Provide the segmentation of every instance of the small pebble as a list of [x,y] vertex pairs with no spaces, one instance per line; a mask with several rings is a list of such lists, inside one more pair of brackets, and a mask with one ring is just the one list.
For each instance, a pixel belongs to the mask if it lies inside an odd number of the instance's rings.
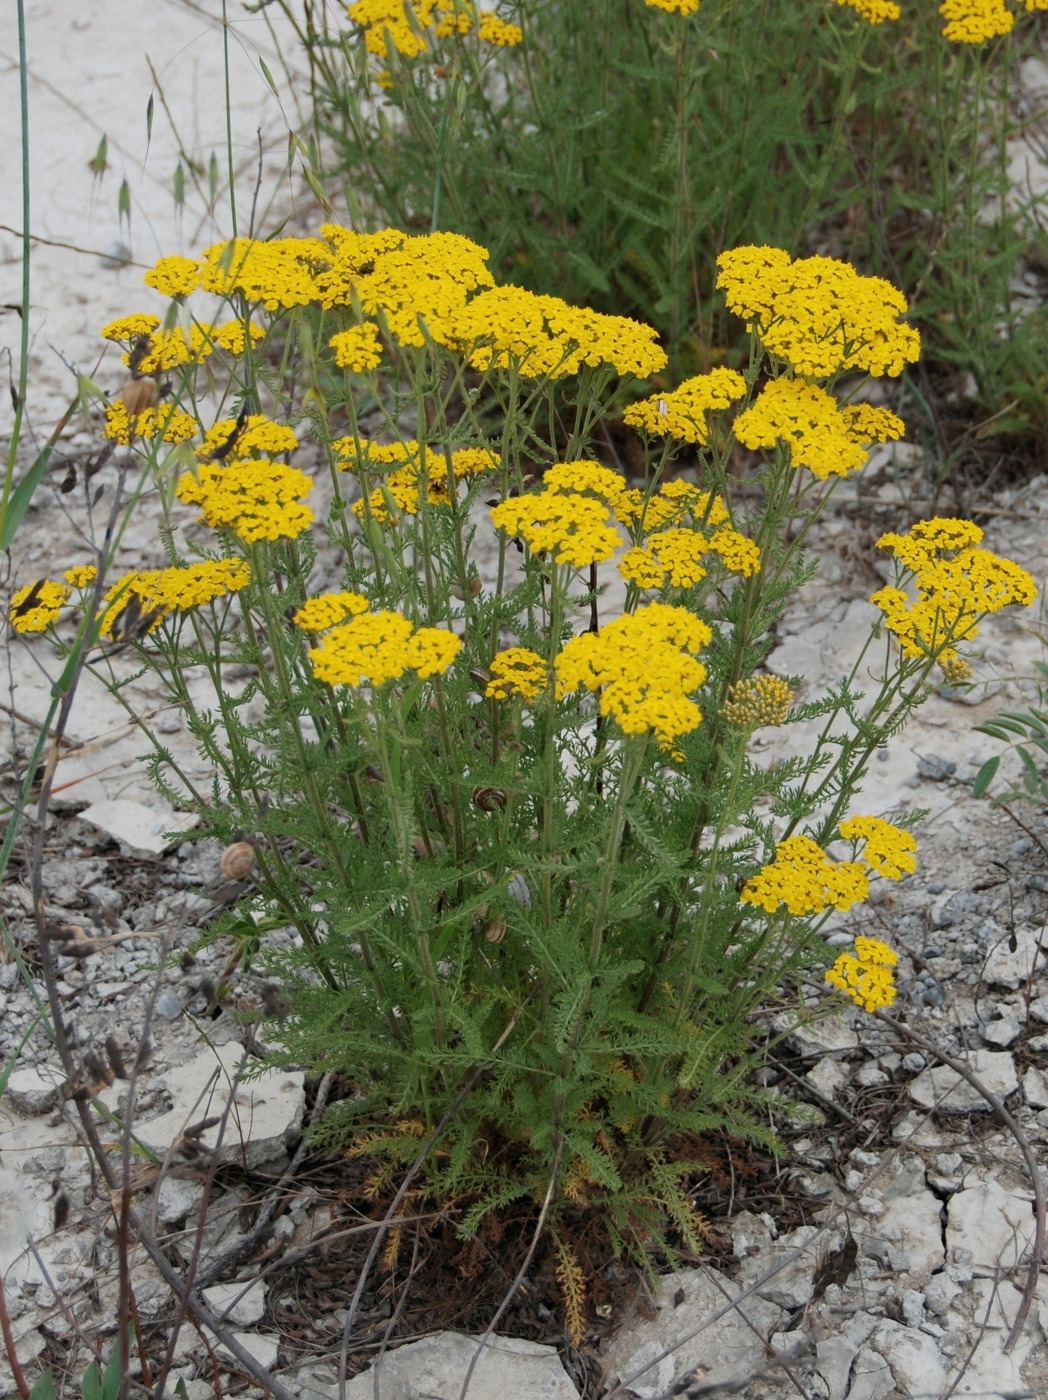
[[165,989],[158,998],[156,1005],[156,1014],[168,1020],[176,1020],[183,1014],[183,1007],[179,997],[169,989]]

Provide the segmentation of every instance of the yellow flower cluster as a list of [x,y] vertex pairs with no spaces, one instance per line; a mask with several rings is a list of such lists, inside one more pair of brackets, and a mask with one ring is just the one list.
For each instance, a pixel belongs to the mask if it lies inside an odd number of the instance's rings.
[[579,568],[610,559],[622,541],[618,531],[610,523],[611,515],[607,506],[591,496],[556,490],[545,490],[536,493],[504,500],[491,510],[491,518],[497,529],[514,537],[521,537],[534,553],[552,553],[555,563],[570,564]]
[[322,632],[344,621],[348,617],[360,615],[368,611],[370,604],[366,597],[354,592],[331,592],[310,598],[295,612],[293,620],[295,625],[303,630],[311,632]]
[[[1002,0],[943,0],[938,9],[947,22],[942,34],[951,42],[978,45],[1011,32],[1015,17]],[[838,5],[847,5],[858,13],[872,25],[900,18],[902,11],[893,0],[837,0]],[[1048,10],[1048,0],[1021,0],[1027,11]]]
[[947,22],[942,34],[952,42],[976,45],[1009,33],[1014,26],[1014,16],[1007,8],[1003,0],[944,0],[940,7],[940,13]]
[[203,517],[211,528],[229,527],[246,543],[297,537],[314,519],[312,510],[300,502],[311,488],[311,480],[302,471],[265,459],[232,461],[227,465],[202,464],[196,474],[184,474],[176,486],[176,496],[185,503],[200,505]]
[[884,878],[899,879],[905,874],[911,874],[915,871],[917,842],[911,833],[881,818],[870,816],[856,816],[841,822],[839,829],[841,837],[846,840],[865,843],[861,858]]
[[246,560],[234,556],[212,561],[201,561],[190,565],[129,573],[114,582],[106,592],[101,617],[100,636],[107,638],[114,636],[114,625],[134,600],[134,615],[139,626],[146,631],[153,631],[171,612],[183,612],[244,588],[250,581],[250,569]]
[[1037,595],[1031,574],[1014,562],[979,547],[984,532],[971,521],[939,517],[916,523],[905,536],[889,532],[877,541],[878,547],[888,549],[913,576],[917,596],[912,600],[904,590],[889,586],[876,591],[870,600],[883,612],[888,629],[898,638],[903,653],[910,658],[933,657],[946,669],[956,668],[959,660],[954,645],[977,635],[979,619],[1012,604],[1029,605]]
[[64,577],[66,582],[78,590],[84,590],[96,581],[98,571],[95,565],[74,566],[66,571]]
[[896,20],[900,18],[902,12],[898,4],[891,0],[835,0],[838,5],[847,6],[855,10],[873,26],[888,20]]
[[382,349],[377,326],[373,322],[367,321],[336,334],[328,341],[335,353],[335,363],[340,367],[358,374],[377,368],[381,361]]
[[442,628],[416,627],[399,613],[382,610],[361,614],[327,632],[319,646],[309,651],[316,677],[330,685],[377,686],[402,676],[409,668],[425,679],[447,670],[462,648],[460,638]]
[[710,554],[718,555],[728,570],[749,578],[760,570],[760,554],[756,544],[729,527],[721,527],[708,537],[699,529],[671,528],[650,534],[644,545],[635,546],[625,553],[619,563],[621,577],[642,589],[660,588],[668,584],[673,587],[691,587],[706,576],[707,570],[702,563]]
[[701,0],[644,0],[649,7],[659,9],[672,14],[678,14],[683,17],[687,17],[698,11]]
[[858,1005],[870,1013],[893,1004],[896,997],[893,970],[898,961],[897,954],[883,941],[859,936],[855,941],[855,954],[843,953],[825,975],[826,981],[846,994]]
[[636,491],[630,493],[631,504],[635,507],[634,514],[641,519],[645,529],[653,530],[690,521],[695,528],[704,529],[717,527],[730,520],[730,514],[722,498],[695,485],[676,479],[665,483],[645,503],[643,493]]
[[71,588],[52,580],[45,579],[21,587],[11,597],[8,616],[14,630],[22,634],[34,634],[43,632],[56,620],[71,594]]
[[766,726],[776,726],[785,723],[794,698],[794,691],[783,678],[769,674],[762,674],[740,680],[729,688],[721,712],[726,723],[740,729],[753,729]]
[[661,748],[675,752],[674,739],[695,729],[703,718],[698,706],[690,697],[705,680],[706,670],[696,656],[713,639],[710,627],[686,609],[655,603],[609,622],[598,633],[586,632],[567,641],[555,660],[556,694],[558,700],[581,688],[598,693],[600,713],[614,718],[625,734],[654,734]]
[[822,913],[831,906],[843,912],[868,898],[869,884],[862,865],[855,861],[834,862],[810,835],[791,836],[776,845],[776,859],[747,881],[740,896],[741,903],[754,905],[774,914],[783,904],[790,914],[797,916]]
[[654,328],[626,317],[609,315],[574,306],[554,296],[540,295],[513,286],[498,286],[477,294],[461,309],[446,332],[440,343],[466,351],[471,365],[480,370],[516,368],[523,377],[562,377],[578,373],[583,366],[611,366],[620,374],[644,378],[664,368],[668,358],[657,344]]
[[382,59],[387,57],[387,42],[403,57],[415,58],[430,51],[430,43],[425,31],[437,38],[469,34],[475,30],[482,41],[499,46],[514,46],[522,41],[523,31],[517,26],[500,19],[494,12],[480,10],[456,0],[382,0],[357,0],[349,8],[349,17],[364,28],[365,46],[368,52]]
[[807,466],[819,480],[859,469],[866,463],[870,442],[898,441],[906,427],[891,410],[863,405],[841,408],[832,395],[818,385],[785,377],[769,381],[754,403],[737,417],[734,430],[739,441],[751,449],[771,447],[782,441],[788,446],[792,467]]
[[205,327],[206,332],[215,346],[225,350],[234,356],[239,356],[245,353],[249,340],[253,349],[265,339],[266,332],[262,327],[252,322],[239,319],[235,319],[216,327]]
[[904,295],[882,278],[861,276],[851,265],[822,255],[794,260],[782,249],[746,246],[722,253],[717,260],[720,271],[716,285],[725,292],[728,308],[747,321],[748,329],[755,331],[769,353],[790,366],[796,374],[812,379],[829,378],[845,370],[863,371],[875,376],[901,374],[904,365],[919,358],[919,333],[898,320],[908,310]]
[[425,470],[427,501],[433,505],[448,505],[452,499],[448,473],[449,467],[455,483],[496,470],[500,463],[494,453],[484,448],[460,448],[447,453],[439,447],[421,448],[416,439],[386,445],[348,436],[333,441],[332,446],[339,469],[360,472],[389,470],[381,486],[373,490],[367,498],[354,503],[353,510],[359,519],[369,515],[382,524],[392,523],[394,517],[391,507],[399,513],[417,516],[420,506],[423,474]]
[[145,284],[157,290],[161,295],[174,298],[187,296],[199,285],[200,275],[199,265],[196,260],[177,255],[171,255],[162,258],[144,275]]
[[735,371],[725,368],[716,368],[708,373],[684,381],[673,391],[661,396],[656,395],[630,406],[622,415],[626,423],[653,436],[667,436],[705,446],[710,439],[706,415],[709,411],[726,409],[746,394],[745,379]]
[[315,240],[289,238],[266,241],[238,238],[208,247],[199,266],[199,286],[203,290],[226,298],[238,293],[251,303],[261,303],[269,312],[308,304],[318,298],[318,289],[312,274],[310,254],[323,257],[327,250]]
[[246,415],[238,430],[236,418],[226,418],[216,421],[205,435],[196,455],[202,461],[212,458],[216,452],[221,452],[224,457],[243,458],[256,454],[276,454],[295,451],[299,445],[297,435],[290,427],[276,423],[263,414]]
[[103,436],[122,445],[129,445],[132,437],[149,440],[156,439],[174,444],[190,440],[197,432],[197,421],[189,414],[177,406],[169,404],[146,408],[139,413],[131,414],[124,402],[118,400],[107,406]]
[[511,647],[498,652],[491,663],[491,678],[485,689],[486,697],[504,701],[517,696],[528,702],[533,701],[548,685],[548,669],[545,659],[533,651],[522,647]]

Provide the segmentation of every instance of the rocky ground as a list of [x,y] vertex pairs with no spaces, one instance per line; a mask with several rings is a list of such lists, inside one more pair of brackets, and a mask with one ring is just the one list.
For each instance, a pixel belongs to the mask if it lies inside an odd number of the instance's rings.
[[[973,774],[998,745],[972,727],[1015,701],[1043,646],[1029,619],[1000,617],[983,630],[976,689],[939,692],[870,772],[866,811],[925,810],[918,872],[838,925],[842,942],[863,931],[888,939],[901,953],[896,1025],[855,1012],[803,1025],[780,1023],[765,1079],[811,1109],[779,1123],[790,1153],[778,1163],[721,1143],[695,1198],[715,1222],[708,1258],[666,1278],[657,1294],[606,1269],[593,1283],[593,1330],[575,1352],[539,1285],[525,1291],[469,1378],[472,1399],[739,1393],[756,1400],[1038,1399],[1048,1394],[1048,1283],[1031,1270],[1036,1220],[1031,1165],[1045,1162],[1048,1130],[1048,824],[1038,808],[1018,803],[1009,815],[971,796]],[[0,1063],[17,1062],[0,1103],[0,1267],[20,1363],[48,1360],[75,1394],[91,1345],[115,1335],[119,1250],[107,1196],[85,1149],[73,1091],[92,1095],[98,1131],[116,1142],[127,1085],[112,1070],[135,1063],[145,1026],[151,1045],[135,1080],[133,1201],[176,1266],[198,1254],[203,1298],[253,1360],[302,1400],[335,1395],[343,1328],[353,1372],[379,1356],[382,1397],[457,1397],[505,1283],[494,1249],[473,1277],[438,1232],[420,1236],[429,1269],[375,1276],[356,1305],[353,1293],[370,1239],[350,1168],[308,1154],[301,1131],[336,1088],[293,1071],[245,1078],[279,994],[257,973],[239,977],[230,1005],[212,999],[230,949],[200,942],[211,920],[242,888],[223,875],[216,847],[166,837],[177,825],[138,764],[142,737],[89,677],[75,706],[45,841],[44,888],[50,917],[96,940],[90,957],[60,959],[59,996],[73,1031],[79,1083],[67,1082],[38,1009],[42,990],[32,948],[26,845],[18,847],[0,896],[7,927],[28,959],[29,979],[0,959]],[[147,30],[141,7],[111,1],[102,24],[83,14],[68,27],[45,0],[28,5],[37,233],[33,294],[32,429],[44,438],[73,392],[66,362],[90,369],[112,390],[116,364],[95,367],[97,328],[113,315],[149,305],[137,269],[115,258],[126,238],[109,185],[100,196],[86,167],[103,129],[135,189],[133,254],[142,261],[208,240],[207,199],[176,217],[168,182],[180,142],[205,159],[223,129],[214,3],[165,5],[163,35]],[[930,465],[900,445],[840,494],[816,541],[825,564],[780,627],[772,670],[805,676],[805,700],[846,670],[870,618],[876,535],[930,511]],[[134,1248],[130,1276],[153,1351],[168,1343],[190,1400],[227,1388],[260,1392],[208,1331],[174,1323],[170,1290],[156,1261]],[[1048,577],[1048,480],[1035,474],[983,501],[989,544]],[[256,40],[273,72],[280,52],[259,17],[240,17],[233,53],[238,130],[263,129],[264,164],[281,143],[283,116],[258,68]],[[84,518],[73,499],[44,490],[14,550],[15,581],[81,561]],[[42,647],[11,644],[4,701],[10,778],[35,733],[55,672]],[[1,302],[18,300],[16,168],[2,168]],[[143,685],[134,708],[196,772],[202,771],[180,718]],[[146,499],[130,522],[122,565],[155,564],[157,509]],[[180,135],[157,118],[145,164],[146,49],[152,54]],[[63,454],[90,450],[93,429],[75,420],[62,437]],[[769,759],[805,742],[790,728],[766,741]],[[371,1373],[349,1380],[350,1397],[377,1394]],[[246,172],[259,157],[251,140],[238,149]],[[976,1083],[950,1070],[937,1051],[963,1063]],[[1,50],[11,62],[15,42],[5,18]],[[14,95],[10,70],[0,75],[8,110]],[[16,1390],[0,1363],[0,1397]],[[125,44],[111,44],[117,9]]]

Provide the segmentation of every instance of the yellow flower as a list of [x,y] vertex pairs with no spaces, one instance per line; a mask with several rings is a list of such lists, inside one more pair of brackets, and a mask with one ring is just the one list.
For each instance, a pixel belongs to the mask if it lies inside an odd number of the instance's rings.
[[751,449],[769,448],[782,441],[788,446],[792,467],[807,466],[817,478],[825,479],[832,475],[844,475],[863,466],[868,458],[864,443],[895,439],[901,436],[905,425],[890,411],[863,406],[841,409],[832,395],[817,385],[794,379],[780,378],[769,382],[753,404],[736,418],[735,430],[738,440]]
[[683,441],[704,445],[710,440],[706,414],[712,410],[724,410],[746,394],[746,383],[741,375],[731,369],[717,368],[709,373],[684,381],[672,392],[648,398],[627,408],[623,416],[626,423],[653,436],[670,436]]
[[408,619],[397,613],[381,610],[363,614],[327,632],[321,643],[309,652],[317,678],[331,685],[359,686],[369,684],[376,688],[412,669],[425,678],[450,667],[461,648],[461,640],[443,629],[423,627],[416,630]]
[[329,344],[335,351],[335,361],[338,366],[359,374],[378,367],[381,361],[382,351],[377,325],[366,321],[359,325],[338,333],[330,338]]
[[855,940],[855,954],[842,953],[825,975],[826,981],[845,993],[858,1005],[870,1013],[894,1004],[896,992],[892,970],[897,963],[897,955],[887,944],[875,939],[860,937]]
[[661,587],[668,584],[674,587],[691,587],[706,576],[707,570],[700,561],[712,553],[720,555],[724,563],[730,570],[749,576],[759,571],[759,550],[754,543],[730,529],[720,529],[709,538],[697,529],[673,528],[651,534],[643,546],[636,546],[625,553],[619,563],[620,576],[641,588]]
[[66,581],[74,588],[83,590],[92,584],[97,577],[98,571],[96,565],[82,565],[73,567],[66,571],[64,576]]
[[888,20],[898,20],[901,15],[901,8],[892,0],[837,0],[838,5],[847,5],[856,11],[872,25],[878,24]]
[[523,42],[523,31],[521,27],[504,20],[491,11],[481,11],[479,17],[478,34],[481,41],[500,47],[514,46]]
[[332,592],[308,598],[296,611],[293,620],[297,627],[310,632],[321,632],[344,621],[348,617],[365,613],[371,605],[364,596],[354,592]]
[[917,842],[911,833],[883,819],[871,816],[858,816],[842,821],[839,828],[841,838],[855,842],[866,841],[861,858],[884,878],[899,879],[915,871]]
[[687,17],[697,12],[700,4],[700,0],[644,0],[650,8],[656,8],[672,14],[678,14],[682,17]]
[[[104,638],[116,636],[129,640],[137,639],[156,628],[171,612],[181,612],[238,591],[250,582],[250,567],[244,559],[233,556],[222,559],[201,561],[190,565],[164,569],[132,572],[115,581],[106,592],[101,613],[100,635]],[[133,627],[129,625],[129,615],[133,620]]]
[[520,536],[534,553],[552,553],[555,562],[582,567],[611,558],[622,541],[618,532],[610,523],[610,511],[601,502],[591,497],[566,492],[545,491],[505,500],[491,510],[491,518],[497,529],[514,537]]
[[246,350],[249,338],[252,349],[256,347],[265,339],[266,333],[262,327],[252,322],[235,319],[209,329],[210,338],[214,345],[235,356],[241,356]]
[[567,641],[555,660],[556,695],[559,700],[582,687],[599,694],[600,713],[614,718],[625,734],[654,734],[660,747],[676,754],[674,739],[695,729],[703,718],[691,695],[705,681],[706,671],[696,655],[713,639],[710,627],[686,609],[655,603],[609,622],[596,634],[588,632]]
[[267,241],[239,238],[208,247],[200,265],[199,285],[203,290],[227,297],[239,292],[249,303],[262,305],[270,312],[307,304],[318,297],[318,288],[314,280],[312,260],[323,247],[314,240],[282,239]]
[[144,276],[145,284],[154,288],[164,296],[173,297],[180,297],[190,294],[199,283],[199,266],[196,260],[176,255],[161,258]]
[[727,724],[744,729],[781,725],[786,721],[795,693],[784,679],[774,675],[763,674],[740,680],[729,688],[721,713]]
[[216,452],[222,452],[223,457],[236,459],[258,454],[279,454],[296,450],[299,445],[297,435],[289,426],[277,424],[263,414],[247,415],[238,428],[236,419],[231,417],[216,421],[205,435],[196,455],[202,461],[212,458]]
[[9,606],[9,619],[14,630],[22,634],[34,634],[42,632],[56,620],[71,594],[70,588],[55,581],[44,579],[18,589],[11,598]]
[[830,906],[845,911],[868,897],[869,884],[861,865],[856,862],[833,862],[810,836],[792,836],[776,845],[776,860],[747,881],[740,896],[741,903],[755,905],[773,914],[784,905],[789,913],[798,917],[822,913]]
[[198,430],[196,420],[189,414],[177,406],[168,404],[147,408],[132,416],[123,402],[118,400],[107,406],[103,437],[128,446],[133,436],[142,439],[155,439],[175,444],[189,440],[195,436]]
[[956,673],[959,662],[954,646],[977,635],[979,619],[1012,604],[1029,605],[1037,595],[1032,576],[1016,563],[977,546],[983,533],[973,522],[948,518],[936,518],[916,523],[905,536],[890,532],[878,539],[878,547],[889,549],[912,574],[917,591],[914,600],[899,588],[888,586],[875,592],[870,599],[883,612],[887,627],[897,638],[904,655],[914,658],[929,656]]
[[947,22],[942,32],[949,41],[975,45],[1009,33],[1014,25],[1014,16],[1006,7],[1003,0],[944,0],[940,7],[940,13]]
[[[154,330],[149,336],[149,344],[145,353],[137,356],[136,370],[141,375],[153,375],[202,361],[212,352],[213,344],[200,326],[192,324],[187,331],[181,327],[175,327],[169,330]],[[122,357],[124,365],[131,366],[131,350]]]
[[204,520],[213,528],[230,527],[244,543],[297,537],[313,520],[313,512],[299,500],[311,490],[312,482],[303,472],[265,459],[233,461],[225,466],[202,464],[196,473],[181,476],[176,489],[177,498],[189,504],[200,504]]
[[729,309],[746,320],[770,354],[789,365],[795,373],[810,379],[829,378],[844,370],[861,370],[873,375],[899,375],[906,364],[919,358],[919,333],[897,319],[908,310],[903,294],[881,278],[861,276],[851,265],[821,255],[793,261],[781,249],[744,247],[722,253],[717,260],[720,271],[716,285],[725,292]]
[[160,326],[160,317],[149,313],[135,313],[110,322],[100,330],[100,336],[107,340],[120,343],[131,343],[141,336],[150,334]]
[[548,685],[548,671],[545,659],[531,650],[521,647],[511,647],[498,652],[491,663],[492,679],[488,682],[485,692],[486,697],[503,701],[516,695],[529,702],[534,700]]

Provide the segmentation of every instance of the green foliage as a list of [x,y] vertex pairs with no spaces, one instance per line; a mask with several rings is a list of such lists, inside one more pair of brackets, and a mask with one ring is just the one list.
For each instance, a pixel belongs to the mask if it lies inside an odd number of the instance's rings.
[[[1008,745],[1017,755],[1022,765],[1021,779],[1017,785],[1014,781],[998,800],[1009,801],[1024,799],[1042,806],[1048,804],[1048,663],[1037,661],[1035,665],[1039,679],[1037,683],[1037,703],[1024,710],[1004,712],[993,719],[975,727],[978,732],[984,733]],[[1001,756],[997,755],[986,761],[977,773],[973,786],[974,796],[983,796],[994,783],[1001,764]]]

